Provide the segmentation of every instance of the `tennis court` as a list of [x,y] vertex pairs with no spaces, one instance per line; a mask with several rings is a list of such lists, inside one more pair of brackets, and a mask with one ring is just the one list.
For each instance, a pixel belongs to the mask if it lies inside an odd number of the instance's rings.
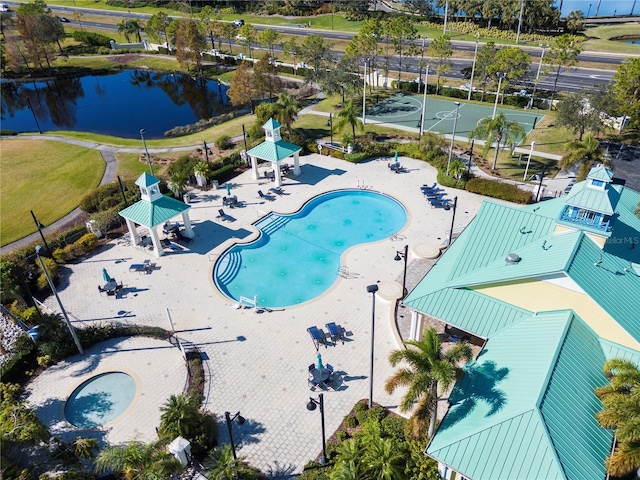
[[[367,110],[366,123],[385,123],[392,127],[395,125],[402,129],[418,132],[422,109],[423,96],[398,93]],[[456,113],[455,100],[446,100],[431,98],[427,96],[425,113],[424,132],[428,131],[452,135]],[[483,117],[491,117],[493,113],[493,106],[478,105],[461,102],[458,111],[458,116],[456,124],[456,137],[468,137],[469,133]],[[518,122],[527,134],[532,130],[535,118],[539,122],[544,118],[544,114],[531,113],[524,110],[503,109],[498,106],[498,112],[502,112],[508,120]]]

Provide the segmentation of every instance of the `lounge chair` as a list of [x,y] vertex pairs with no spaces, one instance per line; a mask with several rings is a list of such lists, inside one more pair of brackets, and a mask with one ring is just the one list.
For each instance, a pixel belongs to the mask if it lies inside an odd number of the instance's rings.
[[438,182],[434,182],[433,185],[430,186],[425,184],[426,185],[422,185],[421,189],[430,189],[432,190],[438,188],[437,183]]
[[100,294],[102,295],[104,293],[108,292],[108,290],[104,289],[102,286],[98,285],[98,289]]
[[431,203],[431,208],[443,208],[448,206],[449,204],[449,200],[445,199],[441,200],[429,200],[430,205]]
[[323,330],[319,329],[315,326],[311,326],[306,330],[309,332],[315,347],[317,351],[322,343],[326,348],[328,343],[327,340],[327,336]]
[[179,247],[171,242],[170,240],[166,239],[161,239],[160,244],[161,242],[161,246],[165,249],[170,249],[168,250],[175,251],[180,250],[180,247]]
[[227,215],[222,208],[218,210],[218,215],[215,217],[224,221],[225,220],[229,220],[228,216]]
[[177,241],[186,243],[190,243],[193,239],[183,235],[181,231],[177,231],[176,233]]
[[284,194],[282,188],[278,187],[273,187],[269,189],[269,191],[280,196]]
[[344,344],[344,329],[340,325],[336,325],[335,322],[330,322],[325,325],[331,337],[331,341],[335,343],[339,340]]
[[[134,264],[130,265],[129,270],[131,272],[145,273],[149,273],[151,268],[151,264],[150,260],[146,260],[141,264]],[[155,267],[155,264],[153,264],[153,267]]]
[[439,193],[437,194],[430,194],[426,195],[427,200],[430,201],[434,200],[435,201],[442,201],[442,200],[446,195],[446,193]]
[[275,198],[271,195],[266,195],[260,190],[258,190],[259,199],[260,198],[266,200],[273,201],[274,199]]

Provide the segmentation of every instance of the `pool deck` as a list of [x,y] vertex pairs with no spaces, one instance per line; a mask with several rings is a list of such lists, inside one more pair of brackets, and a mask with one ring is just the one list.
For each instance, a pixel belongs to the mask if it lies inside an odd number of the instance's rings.
[[[307,386],[307,367],[316,360],[316,351],[306,329],[313,324],[324,329],[327,322],[336,322],[352,333],[344,344],[319,348],[324,362],[332,364],[342,379],[337,391],[325,392],[326,429],[328,438],[357,401],[368,397],[372,300],[365,287],[376,282],[381,286],[376,298],[374,401],[395,410],[403,391],[388,395],[383,384],[393,371],[387,360],[390,351],[401,346],[395,325],[394,299],[401,294],[403,262],[393,261],[397,251],[409,244],[409,273],[422,260],[415,253],[429,254],[444,243],[451,226],[452,211],[431,208],[418,187],[436,182],[436,170],[425,163],[401,157],[406,173],[392,173],[387,166],[388,157],[355,164],[316,154],[301,157],[301,176],[283,179],[284,194],[269,202],[258,197],[257,190],[267,191],[274,184],[266,179],[252,180],[250,170],[233,179],[232,192],[244,205],[240,208],[221,207],[226,188],[195,193],[190,214],[196,236],[187,249],[155,259],[150,252],[118,239],[79,263],[64,266],[59,291],[61,300],[77,327],[98,322],[116,322],[169,327],[164,307],[169,307],[178,337],[193,344],[206,354],[205,373],[207,378],[204,406],[219,417],[219,441],[229,442],[222,414],[240,412],[247,421],[243,426],[233,425],[238,454],[270,476],[284,478],[300,472],[305,463],[316,458],[321,449],[320,415],[305,408],[310,396],[317,397]],[[330,190],[361,187],[389,194],[404,204],[408,214],[407,225],[395,237],[350,248],[343,256],[342,265],[348,266],[348,278],[337,276],[335,284],[320,297],[299,306],[258,312],[248,308],[240,309],[215,289],[211,277],[214,260],[231,242],[256,235],[252,223],[269,211],[288,213],[297,210],[311,197]],[[84,375],[68,375],[64,367],[53,367],[30,384],[30,403],[47,407],[47,398],[64,398],[88,375],[114,367],[105,363],[122,356],[124,368],[149,372],[156,381],[142,382],[141,395],[148,404],[138,414],[124,415],[110,424],[107,432],[94,432],[113,445],[134,439],[154,440],[159,414],[153,403],[159,407],[184,384],[183,369],[178,350],[161,347],[153,339],[137,338],[135,347],[113,342],[81,359],[69,359]],[[483,197],[463,191],[447,189],[449,197],[459,196],[454,229],[466,226],[478,210]],[[103,268],[126,286],[124,298],[113,299],[99,294]],[[158,266],[147,275],[129,271],[129,265],[148,259]],[[232,218],[232,222],[216,219],[220,207]],[[47,299],[46,305],[57,310],[54,298]]]

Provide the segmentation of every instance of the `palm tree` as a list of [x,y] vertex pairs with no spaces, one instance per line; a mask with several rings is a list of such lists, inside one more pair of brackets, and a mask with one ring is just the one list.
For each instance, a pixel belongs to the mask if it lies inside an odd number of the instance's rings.
[[347,103],[344,106],[337,114],[338,120],[336,123],[336,129],[341,130],[348,125],[352,126],[351,127],[354,140],[356,136],[356,128],[361,131],[365,130],[362,122],[359,118],[354,105],[353,100],[352,100]]
[[402,452],[391,438],[380,438],[379,436],[367,443],[366,452],[363,459],[370,478],[377,480],[400,480],[405,478],[404,471],[405,462]]
[[451,161],[449,170],[451,175],[458,180],[466,173],[467,166],[461,159],[455,159]]
[[293,121],[295,120],[300,110],[300,103],[285,93],[280,93],[277,101],[275,104],[275,114],[276,120],[286,127],[289,134],[291,134]]
[[608,385],[596,389],[595,394],[601,401],[603,405],[603,410],[597,413],[596,417],[601,426],[608,429],[613,429],[616,437],[616,443],[614,451],[610,454],[606,461],[607,470],[612,475],[621,477],[637,469],[640,465],[640,433],[637,428],[640,423],[640,404],[637,400],[640,396],[640,371],[637,365],[627,360],[613,358],[607,361],[604,366],[605,375],[611,380]]
[[443,352],[441,342],[435,329],[432,327],[423,331],[423,338],[419,341],[410,340],[403,342],[409,348],[392,351],[389,357],[390,364],[394,367],[403,362],[407,363],[408,367],[400,368],[387,381],[385,385],[386,391],[391,394],[395,389],[405,385],[408,389],[401,402],[399,407],[402,412],[409,412],[417,401],[418,404],[413,416],[415,422],[423,422],[430,417],[428,435],[432,437],[435,427],[439,392],[448,389],[455,380],[459,362],[463,361],[468,362],[472,357],[471,347],[465,342],[459,342],[446,352]]
[[592,134],[586,134],[583,141],[572,141],[567,144],[566,149],[568,153],[560,160],[559,165],[564,171],[576,164],[580,164],[576,181],[584,180],[587,176],[589,171],[594,164],[600,163],[610,167],[610,161],[605,154],[598,142]]
[[186,179],[182,176],[178,174],[171,175],[171,177],[167,185],[173,194],[175,198],[179,199],[182,194],[186,188]]
[[506,145],[513,147],[516,145],[517,141],[525,136],[525,132],[519,123],[507,119],[503,113],[497,113],[495,118],[489,117],[485,117],[480,120],[475,128],[471,130],[469,135],[470,139],[486,138],[484,149],[485,156],[495,141],[496,148],[491,169],[494,170],[496,167],[501,142],[504,139]]
[[168,478],[170,474],[180,472],[183,468],[179,461],[168,453],[163,442],[159,441],[149,444],[134,441],[122,446],[111,446],[104,449],[100,452],[96,460],[95,472],[99,474],[104,473],[115,473],[122,474],[126,480],[158,480]]
[[345,441],[340,444],[335,466],[330,477],[331,480],[357,480],[363,477],[363,472],[364,468],[363,461],[363,452],[360,443],[354,438]]
[[584,16],[582,10],[577,10],[569,13],[566,20],[566,29],[570,31],[570,33],[574,34],[578,31],[583,30],[584,22]]
[[159,434],[161,438],[172,439],[178,436],[181,436],[188,439],[192,439],[194,433],[201,422],[200,414],[198,408],[196,396],[192,395],[178,394],[180,395],[171,395],[167,402],[160,409],[162,413],[159,430]]
[[141,27],[138,20],[132,19],[134,20],[123,20],[116,25],[118,33],[124,35],[127,42],[130,42],[132,36],[136,38],[139,43],[141,41],[141,37],[140,33]]
[[234,459],[232,450],[230,445],[226,444],[220,448],[216,448],[210,453],[205,462],[205,469],[208,477],[217,480],[223,480],[246,479],[255,478],[255,472],[246,462],[243,458]]

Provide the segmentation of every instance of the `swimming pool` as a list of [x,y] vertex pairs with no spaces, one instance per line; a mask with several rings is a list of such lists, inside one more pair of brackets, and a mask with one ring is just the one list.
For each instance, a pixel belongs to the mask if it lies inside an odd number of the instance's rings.
[[135,397],[136,391],[135,380],[129,375],[123,372],[108,372],[91,378],[77,387],[66,402],[64,410],[67,421],[77,427],[84,428],[94,428],[105,424],[116,419],[129,407]]
[[218,289],[232,300],[239,301],[241,296],[251,299],[257,296],[257,304],[262,307],[272,308],[296,305],[313,299],[328,289],[337,280],[342,254],[351,247],[363,243],[379,241],[394,234],[406,224],[407,216],[404,207],[392,197],[376,192],[361,190],[340,190],[323,194],[313,198],[297,212],[291,215],[269,214],[254,224],[263,233],[255,242],[230,248],[220,256],[213,268],[213,278]]

